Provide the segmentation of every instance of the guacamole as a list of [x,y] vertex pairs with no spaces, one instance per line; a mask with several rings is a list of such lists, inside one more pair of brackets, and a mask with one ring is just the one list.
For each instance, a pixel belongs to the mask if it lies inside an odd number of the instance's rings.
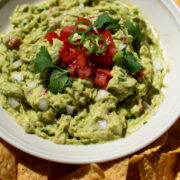
[[[167,71],[167,67],[164,59],[162,50],[160,46],[158,34],[147,18],[138,8],[124,0],[44,0],[41,4],[35,5],[25,4],[17,7],[10,18],[12,26],[8,33],[0,33],[0,102],[2,106],[16,121],[19,125],[23,127],[26,133],[31,133],[59,144],[90,144],[103,143],[125,137],[141,128],[146,123],[154,111],[163,100],[164,97],[162,92],[163,84],[163,79]],[[83,78],[82,75],[71,77],[71,71],[63,71],[64,66],[60,65],[65,51],[58,50],[63,47],[63,41],[57,38],[51,38],[52,42],[48,41],[46,34],[52,32],[58,36],[64,27],[72,26],[80,16],[89,19],[94,26],[92,31],[97,31],[97,27],[106,28],[110,32],[114,42],[115,54],[112,58],[110,70],[110,76],[107,82],[101,86],[99,82],[93,79],[93,75]],[[48,67],[55,68],[53,71],[54,79],[49,77],[49,70],[44,70],[45,63],[38,66],[43,71],[40,73],[35,72],[35,64],[31,63],[36,61],[39,56],[39,61],[44,61]],[[49,86],[45,85],[47,80],[52,82]],[[101,16],[98,23],[95,21]],[[47,60],[51,58],[52,64]],[[102,15],[107,16],[104,19]],[[96,65],[99,68],[100,63]],[[59,73],[59,79],[56,78]]]

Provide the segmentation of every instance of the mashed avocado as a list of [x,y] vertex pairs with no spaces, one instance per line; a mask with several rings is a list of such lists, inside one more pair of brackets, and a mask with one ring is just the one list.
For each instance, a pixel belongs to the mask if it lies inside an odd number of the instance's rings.
[[[163,58],[158,36],[151,24],[141,11],[131,4],[124,0],[46,0],[39,5],[32,6],[28,4],[17,6],[10,19],[12,26],[11,30],[7,33],[0,33],[0,102],[2,106],[9,114],[15,118],[16,122],[24,128],[27,133],[32,133],[59,144],[88,144],[103,143],[124,137],[134,132],[147,122],[152,112],[163,100],[163,95],[161,91],[163,84],[163,78],[167,71],[165,62]],[[60,58],[59,53],[59,47],[63,45],[62,41],[54,38],[52,45],[44,38],[47,32],[53,27],[58,35],[63,27],[74,24],[78,17],[85,17],[94,21],[105,11],[114,18],[120,18],[119,24],[123,24],[127,20],[133,23],[134,27],[139,27],[143,36],[141,42],[138,42],[138,37],[136,32],[131,31],[125,26],[112,34],[117,50],[122,50],[127,43],[127,50],[135,56],[143,68],[143,75],[140,79],[131,74],[124,66],[118,65],[114,65],[111,71],[111,78],[106,89],[102,89],[95,86],[91,79],[73,78],[71,87],[65,87],[62,93],[53,93],[44,86],[43,78],[41,74],[34,73],[33,67],[29,64],[36,56],[42,46],[47,48],[53,63],[57,64]],[[13,45],[18,47],[12,48]]]

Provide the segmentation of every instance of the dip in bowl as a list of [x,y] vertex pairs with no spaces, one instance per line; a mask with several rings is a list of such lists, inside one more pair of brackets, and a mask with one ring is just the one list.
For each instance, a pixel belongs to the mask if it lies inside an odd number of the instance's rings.
[[[27,5],[17,6],[15,12],[10,18],[13,25],[10,31],[7,34],[1,33],[1,59],[2,63],[0,83],[2,84],[0,100],[3,108],[25,129],[25,132],[37,135],[61,145],[56,145],[32,135],[26,135],[32,140],[43,142],[46,150],[48,144],[51,144],[50,151],[65,151],[73,156],[72,149],[76,149],[74,153],[79,152],[88,147],[98,147],[102,150],[103,147],[118,143],[122,144],[127,142],[128,138],[135,137],[135,134],[128,136],[140,129],[143,125],[147,123],[142,129],[148,128],[150,118],[164,98],[162,91],[164,85],[163,80],[168,68],[165,61],[160,43],[159,35],[146,16],[137,8],[131,4],[125,1],[89,1],[85,2],[75,1],[66,1],[66,3],[60,1],[48,0],[39,5]],[[129,154],[119,144],[117,149],[122,148],[121,155]],[[77,146],[81,144],[100,144],[102,145]],[[69,162],[70,155],[67,159],[61,159],[61,161]],[[82,152],[82,156],[86,156],[86,152]],[[136,149],[143,145],[137,144]],[[81,162],[87,162],[83,157]],[[46,152],[41,156],[45,157]],[[159,132],[156,137],[162,133]],[[106,142],[116,140],[110,143]],[[155,122],[152,117],[151,121]],[[129,151],[133,151],[131,147]],[[106,159],[110,159],[109,155]]]

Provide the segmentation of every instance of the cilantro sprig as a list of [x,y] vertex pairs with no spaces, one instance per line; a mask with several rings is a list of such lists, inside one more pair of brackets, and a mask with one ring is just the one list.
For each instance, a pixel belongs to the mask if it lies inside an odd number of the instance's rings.
[[49,54],[47,49],[43,46],[39,49],[41,50],[37,53],[35,60],[34,58],[30,63],[30,65],[33,65],[34,63],[34,72],[36,73],[40,73],[44,71],[45,69],[50,68],[55,68],[54,64],[52,63],[51,58]]
[[114,32],[119,26],[119,24],[118,24],[120,20],[120,18],[113,18],[109,16],[107,12],[104,12],[102,15],[98,16],[97,20],[94,22],[94,26],[98,29],[107,29],[111,31],[112,32]]
[[139,63],[134,55],[125,48],[123,49],[122,50],[117,52],[113,58],[113,62],[117,63],[115,64],[119,66],[124,66],[129,72],[132,75],[134,75],[142,69],[142,67],[140,63]]
[[[65,89],[63,88],[68,87],[72,85],[72,77],[68,76],[69,71],[61,69],[55,66],[52,62],[51,56],[46,48],[47,47],[42,46],[37,54],[35,59],[33,59],[30,63],[30,65],[34,65],[34,72],[37,73],[46,73],[46,84],[49,89],[54,93],[60,93]],[[48,70],[47,72],[45,71]]]
[[127,27],[129,32],[134,38],[133,42],[132,44],[135,51],[138,52],[140,47],[140,44],[144,36],[144,32],[143,34],[140,30],[140,26],[139,25],[135,26],[134,27],[133,23],[128,20],[126,20],[125,23],[126,27]]
[[48,88],[49,86],[50,91],[54,92],[54,93],[58,92],[62,92],[65,87],[68,87],[72,85],[72,78],[68,76],[69,71],[65,71],[53,70],[51,75],[50,78]]

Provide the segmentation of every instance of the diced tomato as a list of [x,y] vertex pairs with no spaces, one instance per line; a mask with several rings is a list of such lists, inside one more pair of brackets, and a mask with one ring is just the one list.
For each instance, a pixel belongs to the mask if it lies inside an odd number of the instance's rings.
[[107,46],[111,46],[114,47],[114,43],[113,39],[109,30],[104,30],[103,32],[99,32],[99,36],[100,35],[106,40]]
[[103,73],[108,76],[109,79],[111,76],[110,70],[107,68],[97,68],[96,73]]
[[52,45],[53,42],[53,38],[59,39],[59,37],[57,33],[53,31],[48,32],[45,36],[45,37]]
[[77,66],[77,64],[73,63],[74,64],[69,64],[67,70],[71,70],[70,74],[73,78],[74,77],[76,72]]
[[47,88],[43,90],[42,95],[42,96],[46,96],[48,93],[48,89]]
[[15,35],[13,35],[9,37],[9,45],[14,48],[20,47],[19,46],[21,43],[21,38]]
[[110,71],[109,69],[104,69],[98,68],[96,72],[95,82],[96,84],[97,85],[101,87],[106,87],[108,83],[111,76]]
[[95,77],[97,68],[96,67],[94,64],[88,61],[88,66],[91,68],[92,72],[91,74],[93,74],[91,75]]
[[64,42],[68,42],[68,36],[72,33],[74,29],[74,25],[69,25],[71,26],[66,26],[61,30],[60,34],[60,38],[59,39]]
[[75,25],[82,21],[89,21],[89,19],[82,17],[80,17],[76,20]]
[[81,68],[83,68],[87,66],[87,62],[85,57],[83,53],[82,52],[78,52],[76,56],[77,61],[77,65]]
[[82,68],[77,69],[78,76],[82,79],[84,79],[91,75],[92,71],[90,67],[83,67],[85,68],[80,69]]
[[112,57],[117,53],[117,48],[111,46],[109,47],[108,48],[109,52]]
[[142,71],[137,72],[134,76],[135,79],[141,79],[144,75],[144,70],[140,70]]
[[64,64],[68,64],[72,63],[76,55],[76,50],[74,49],[70,49],[72,48],[68,49],[66,46],[62,46],[59,51],[59,52],[61,59],[61,60]]
[[102,54],[95,54],[92,58],[91,60],[94,64],[98,66],[102,66],[111,67],[113,64],[111,55],[110,55],[108,50]]

